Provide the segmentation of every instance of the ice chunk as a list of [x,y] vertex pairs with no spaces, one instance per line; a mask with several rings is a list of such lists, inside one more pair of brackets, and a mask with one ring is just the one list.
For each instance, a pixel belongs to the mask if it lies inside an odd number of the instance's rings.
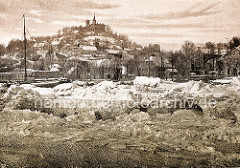
[[133,82],[134,82],[134,85],[141,85],[154,86],[158,85],[160,82],[161,81],[160,78],[147,77],[143,76],[137,76]]

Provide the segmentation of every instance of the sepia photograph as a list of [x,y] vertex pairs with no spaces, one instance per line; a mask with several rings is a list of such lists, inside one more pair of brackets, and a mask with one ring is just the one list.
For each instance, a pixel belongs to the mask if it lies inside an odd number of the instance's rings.
[[96,168],[158,168],[197,167],[201,168],[218,167],[240,167],[240,0],[0,0],[0,168]]

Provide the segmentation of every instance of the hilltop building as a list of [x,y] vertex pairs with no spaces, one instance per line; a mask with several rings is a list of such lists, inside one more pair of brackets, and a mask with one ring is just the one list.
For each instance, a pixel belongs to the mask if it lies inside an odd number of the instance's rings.
[[91,31],[92,31],[96,34],[102,32],[104,32],[105,31],[107,26],[106,25],[102,23],[98,23],[96,19],[95,13],[94,12],[94,16],[91,24],[90,21],[91,20],[86,20],[86,25],[85,27]]

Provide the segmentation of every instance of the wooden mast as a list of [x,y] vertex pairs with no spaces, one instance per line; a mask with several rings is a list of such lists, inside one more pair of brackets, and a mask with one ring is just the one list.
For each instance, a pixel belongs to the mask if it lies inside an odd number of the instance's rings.
[[25,19],[25,14],[23,15],[24,23],[24,62],[25,72],[25,76],[24,81],[27,81],[27,59],[26,61],[27,57],[26,59],[27,55],[27,45],[26,34]]

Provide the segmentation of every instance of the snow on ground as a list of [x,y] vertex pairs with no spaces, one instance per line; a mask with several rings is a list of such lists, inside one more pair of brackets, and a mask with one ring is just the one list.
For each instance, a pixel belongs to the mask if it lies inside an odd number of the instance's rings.
[[46,88],[36,87],[31,89],[36,92],[37,92],[41,95],[45,97],[50,97],[52,95],[52,91],[54,91],[50,88]]
[[154,78],[152,77],[148,78],[150,77],[141,76],[137,76],[134,81],[134,85],[142,85],[151,86],[155,86],[159,84],[160,84],[160,78]]
[[61,84],[53,88],[53,92],[55,93],[55,96],[67,96],[71,95],[73,84],[71,83],[63,83],[65,84]]
[[143,98],[151,99],[156,96],[159,98],[165,98],[173,96],[180,96],[203,97],[214,97],[219,98],[225,96],[240,96],[240,82],[239,78],[231,78],[231,80],[228,80],[229,84],[222,84],[214,85],[209,83],[205,83],[201,81],[190,81],[185,83],[167,82],[169,81],[160,80],[160,78],[144,77],[135,77],[137,78],[133,81],[133,85],[122,85],[118,83],[111,81],[103,81],[99,83],[92,86],[87,86],[87,82],[81,81],[75,81],[72,83],[67,83],[61,84],[53,88],[42,88],[34,86],[35,85],[25,84],[18,86],[12,85],[8,90],[10,91],[17,87],[18,88],[22,88],[26,90],[31,90],[43,96],[51,96],[70,99],[103,100],[122,100],[135,101],[136,96],[140,96],[142,100]]
[[[28,98],[29,100],[34,101],[34,98],[49,99],[53,100],[70,101],[74,103],[84,100],[85,105],[94,108],[99,106],[108,108],[108,105],[112,105],[111,103],[121,102],[116,108],[119,108],[119,106],[130,105],[137,103],[144,105],[152,105],[155,101],[168,100],[172,100],[175,98],[181,100],[191,98],[198,100],[204,98],[210,98],[221,99],[226,97],[230,97],[232,99],[237,98],[240,94],[240,82],[239,78],[232,78],[228,84],[222,84],[214,85],[209,83],[205,83],[201,81],[190,81],[185,83],[167,82],[169,81],[160,80],[159,78],[137,77],[133,82],[133,85],[130,84],[126,85],[119,83],[111,81],[103,81],[97,84],[90,84],[85,81],[75,81],[72,83],[67,83],[61,84],[53,88],[45,88],[37,87],[33,85],[29,84],[24,84],[19,86],[11,85],[3,96],[4,100],[5,98],[12,99],[13,105],[9,103],[9,107],[15,107],[18,102],[24,101],[24,96]],[[68,108],[72,108],[72,104],[64,103],[64,107]],[[97,101],[98,104],[92,104],[93,101]],[[115,105],[110,107],[114,110]]]
[[56,72],[60,71],[58,68],[54,67],[53,67],[49,70],[52,72]]
[[[53,142],[67,142],[80,144],[87,141],[116,150],[124,150],[130,153],[137,151],[148,152],[155,156],[163,151],[179,156],[179,151],[189,151],[195,154],[205,153],[208,160],[211,153],[214,157],[212,161],[225,163],[226,160],[233,160],[240,157],[231,147],[224,155],[225,148],[218,147],[218,142],[231,146],[240,143],[239,125],[240,119],[240,106],[239,102],[240,88],[240,80],[237,78],[230,79],[228,84],[215,84],[205,83],[201,81],[191,81],[184,83],[178,83],[161,80],[158,78],[138,77],[132,82],[135,84],[123,84],[111,81],[103,81],[93,85],[86,81],[77,81],[61,84],[53,88],[42,88],[27,84],[18,86],[12,85],[4,92],[2,98],[6,100],[5,108],[0,112],[1,131],[0,135],[7,138],[12,136],[22,140],[22,138],[31,138],[31,140],[42,139]],[[159,99],[166,99],[170,96],[178,95],[183,96],[202,97],[206,96],[215,98],[220,101],[216,109],[205,108],[201,116],[195,110],[182,109],[178,109],[172,113],[163,108],[154,109],[148,108],[146,113],[138,108],[130,108],[124,111],[114,106],[110,109],[99,110],[85,109],[73,109],[73,113],[64,115],[68,109],[58,109],[58,115],[52,115],[41,113],[32,109],[33,95],[37,98],[42,97],[52,97],[52,99],[63,99],[65,104],[67,100],[77,101],[78,99],[99,100],[117,101],[119,100],[136,101],[136,95],[138,95],[140,101],[153,100],[155,95]],[[5,88],[1,83],[0,87]]]
[[82,87],[77,87],[73,89],[72,94],[69,98],[77,99],[94,100],[132,100],[132,93],[133,89],[132,88],[128,89],[123,87],[121,87],[115,83],[111,81],[104,81],[94,86]]

